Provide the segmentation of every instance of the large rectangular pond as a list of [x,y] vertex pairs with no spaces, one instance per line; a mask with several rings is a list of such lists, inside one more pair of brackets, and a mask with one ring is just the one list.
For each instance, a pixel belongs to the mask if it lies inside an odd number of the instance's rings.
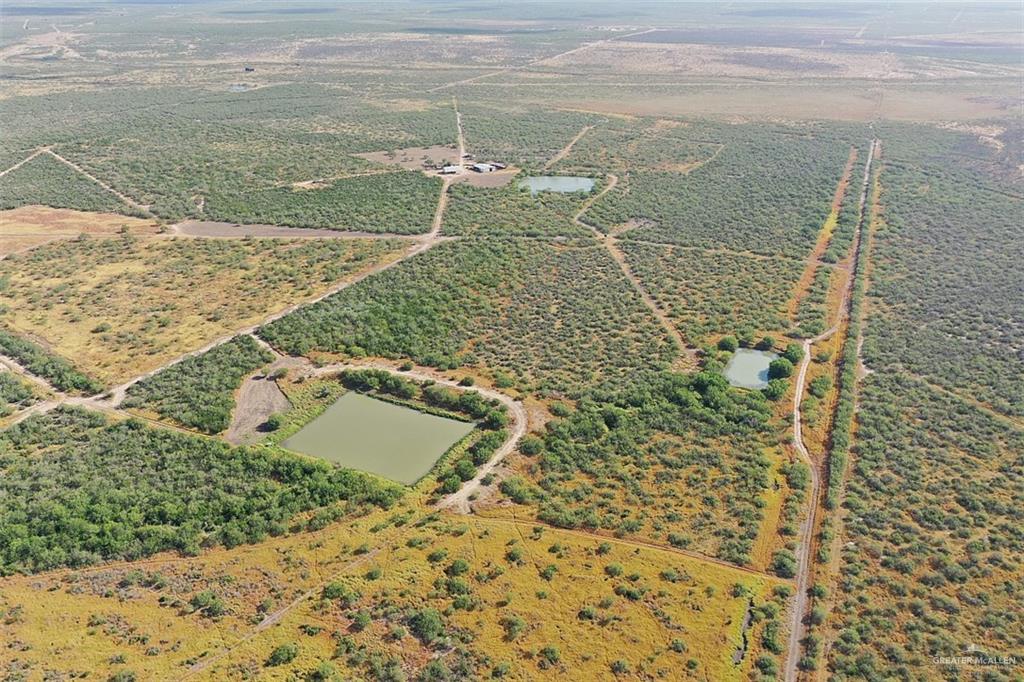
[[349,391],[333,403],[318,417],[282,443],[285,448],[340,464],[344,467],[366,471],[408,485],[413,484],[427,473],[448,448],[475,428],[475,424],[431,415]]
[[577,176],[533,176],[525,178],[520,182],[521,186],[528,187],[533,195],[543,191],[550,191],[563,193],[584,192],[591,192],[596,182],[592,178]]
[[747,349],[740,349],[735,352],[725,368],[724,373],[730,384],[737,387],[752,389],[761,389],[767,387],[768,383],[769,364],[779,356],[770,352]]

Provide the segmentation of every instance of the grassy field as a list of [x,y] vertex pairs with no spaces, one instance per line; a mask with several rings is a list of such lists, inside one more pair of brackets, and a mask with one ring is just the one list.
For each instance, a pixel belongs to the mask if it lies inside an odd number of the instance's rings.
[[[489,677],[496,668],[512,679],[545,679],[585,673],[588,679],[615,679],[612,666],[625,664],[631,673],[736,680],[746,679],[758,658],[774,659],[761,642],[779,608],[776,580],[712,566],[671,553],[494,520],[457,518],[398,510],[335,523],[306,536],[271,539],[257,546],[209,552],[187,563],[168,558],[141,565],[7,580],[2,598],[4,638],[29,645],[21,653],[6,649],[2,655],[21,669],[132,671],[141,678],[182,675],[191,664],[212,661],[193,677],[209,680],[255,673],[267,679],[286,679],[290,669],[308,673],[326,664],[341,676],[374,676],[387,669],[414,670],[426,664],[437,650],[451,651],[441,662],[450,675]],[[751,603],[757,616],[748,634],[750,646],[739,666],[732,663],[732,653],[742,647],[743,616]],[[296,660],[286,667],[267,664],[277,647],[295,644]],[[257,623],[308,593],[270,627],[259,629]],[[419,626],[416,615],[426,609],[438,617]],[[53,627],[61,634],[38,637]]]
[[159,366],[164,362],[303,299],[312,298],[332,285],[397,254],[400,244],[384,240],[224,240],[137,238],[130,235],[111,239],[79,239],[47,246],[0,261],[0,276],[5,280],[11,305],[0,318],[7,328],[42,339],[56,352],[104,382],[117,383]]

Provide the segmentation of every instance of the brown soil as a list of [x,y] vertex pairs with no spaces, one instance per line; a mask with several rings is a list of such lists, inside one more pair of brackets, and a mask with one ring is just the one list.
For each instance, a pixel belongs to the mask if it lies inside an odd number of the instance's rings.
[[519,172],[519,168],[506,168],[506,169],[489,173],[477,173],[471,171],[453,178],[453,182],[464,183],[475,187],[488,188],[493,188],[502,187],[510,183]]
[[232,421],[224,439],[233,444],[250,444],[260,441],[262,434],[260,428],[272,414],[284,412],[290,408],[290,403],[271,376],[277,369],[288,369],[302,365],[301,359],[285,357],[278,359],[264,371],[259,371],[246,379],[236,395],[236,407],[232,416]]
[[51,241],[76,237],[82,234],[93,236],[111,236],[119,234],[124,226],[133,234],[156,234],[160,228],[154,221],[128,217],[116,214],[87,212],[33,205],[10,210],[0,211],[0,257],[41,245]]
[[401,149],[354,154],[354,156],[376,163],[388,165],[397,165],[408,170],[419,170],[423,168],[424,161],[429,160],[436,164],[444,160],[454,163],[458,163],[458,152],[455,145],[436,145],[431,147],[412,147]]

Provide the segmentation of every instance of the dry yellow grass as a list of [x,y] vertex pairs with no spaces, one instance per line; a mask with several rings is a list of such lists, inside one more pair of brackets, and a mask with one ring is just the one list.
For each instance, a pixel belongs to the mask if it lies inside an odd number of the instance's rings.
[[124,229],[135,235],[154,234],[160,229],[154,221],[114,214],[85,212],[66,209],[58,209],[42,206],[27,206],[16,209],[0,211],[0,257],[59,239],[66,239],[83,234],[94,236],[111,236],[119,233]]
[[[412,608],[431,607],[443,613],[448,636],[467,633],[471,664],[482,676],[501,663],[509,664],[507,679],[612,679],[611,662],[621,658],[633,672],[682,679],[746,680],[760,651],[760,621],[749,632],[750,648],[739,665],[732,664],[732,654],[741,646],[743,621],[749,602],[764,606],[780,581],[712,565],[677,554],[612,542],[602,549],[600,541],[566,531],[534,531],[529,524],[447,515],[426,516],[410,507],[333,524],[320,531],[273,539],[256,546],[215,550],[187,561],[169,557],[93,570],[8,578],[0,583],[0,638],[14,645],[0,649],[0,662],[6,670],[24,670],[32,680],[46,671],[87,671],[104,677],[119,670],[131,670],[140,679],[238,679],[248,670],[263,679],[291,679],[328,659],[344,679],[368,676],[366,663],[345,657],[332,658],[340,631],[368,658],[372,653],[394,659],[408,675],[430,659],[432,652],[412,636],[405,618]],[[457,559],[466,561],[470,569],[462,576],[476,609],[453,609],[444,569]],[[228,610],[215,620],[190,611],[188,601],[202,590],[214,591]],[[334,580],[362,595],[348,607],[321,599],[322,586]],[[299,655],[290,665],[263,667],[271,651],[281,643],[298,643]],[[351,629],[354,614],[362,609],[373,615],[372,625],[359,633]],[[624,585],[647,590],[638,601],[616,594],[615,587]],[[509,639],[502,619],[522,618],[523,632]],[[559,662],[541,664],[543,647],[557,647]],[[158,572],[162,579],[155,587],[139,584]],[[673,651],[669,644],[676,638],[686,644],[685,652]],[[266,614],[279,613],[275,623],[259,627]],[[579,617],[584,606],[594,608],[594,620]],[[621,576],[609,576],[609,564],[622,567]],[[549,581],[540,574],[549,565],[556,567]],[[431,562],[427,557],[441,549],[445,558]],[[451,663],[458,654],[450,652],[441,658]]]
[[0,322],[18,333],[29,334],[101,381],[117,384],[233,331],[258,322],[270,314],[312,297],[400,252],[401,243],[389,240],[282,240],[272,239],[216,240],[152,237],[109,239],[78,239],[44,246],[0,260],[0,276],[9,280],[5,296],[10,302]]

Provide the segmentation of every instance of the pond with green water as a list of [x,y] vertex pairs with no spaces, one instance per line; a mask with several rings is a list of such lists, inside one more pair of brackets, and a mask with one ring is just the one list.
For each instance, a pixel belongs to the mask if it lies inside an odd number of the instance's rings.
[[330,405],[322,414],[282,443],[285,448],[340,464],[345,467],[369,472],[410,486],[428,473],[440,457],[454,444],[473,430],[476,424],[437,416],[372,398],[355,392],[349,392]]
[[724,373],[730,384],[737,387],[752,389],[762,389],[768,385],[769,364],[779,356],[774,353],[748,349],[738,349],[726,366]]
[[578,176],[534,176],[525,178],[520,182],[521,186],[528,187],[533,195],[543,191],[550,191],[563,193],[584,192],[590,192],[594,188],[595,180],[591,178]]

